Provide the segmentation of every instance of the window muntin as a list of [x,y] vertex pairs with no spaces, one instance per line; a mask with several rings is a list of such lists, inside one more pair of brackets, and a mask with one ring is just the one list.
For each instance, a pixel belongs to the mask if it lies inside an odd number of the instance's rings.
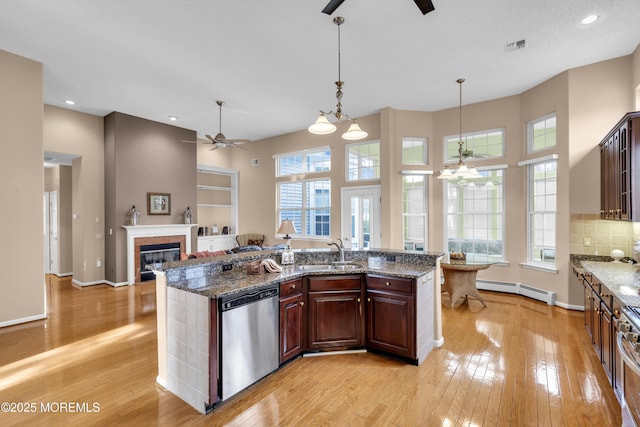
[[527,123],[527,132],[528,152],[535,152],[555,147],[557,135],[556,128],[556,117],[555,113],[553,113],[534,120]]
[[528,166],[528,235],[528,261],[535,263],[542,263],[555,265],[556,235],[557,201],[557,160],[534,163]]
[[402,137],[402,163],[405,165],[427,165],[427,138],[409,137]]
[[[478,158],[487,159],[504,157],[504,129],[496,129],[492,130],[462,134],[463,148],[463,158]],[[444,138],[445,148],[445,163],[456,163],[459,159],[459,147],[460,135],[448,136]]]
[[424,175],[407,175],[402,178],[403,225],[403,240],[405,250],[409,250],[424,251],[427,246],[427,200],[426,179]]
[[380,179],[380,141],[366,141],[368,142],[355,143],[346,145],[346,178],[347,182]]
[[503,181],[504,169],[479,170],[483,178],[471,180],[455,180],[445,181],[446,210],[445,215],[446,228],[445,233],[446,244],[448,252],[462,252],[473,255],[483,255],[497,261],[505,261],[504,242],[504,185]]
[[292,220],[298,232],[297,236],[316,237],[331,236],[330,219],[331,185],[330,179],[321,179],[319,180],[305,180],[293,182],[284,182],[278,183],[278,214],[279,222],[286,219]]
[[276,177],[280,177],[298,174],[308,173],[327,172],[331,170],[331,152],[329,147],[322,147],[317,149],[281,154],[274,156],[276,160]]

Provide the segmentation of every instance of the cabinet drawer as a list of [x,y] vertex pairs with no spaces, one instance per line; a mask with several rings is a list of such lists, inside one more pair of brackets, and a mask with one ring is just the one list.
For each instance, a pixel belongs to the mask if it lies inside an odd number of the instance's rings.
[[375,289],[412,294],[414,293],[413,279],[404,278],[394,278],[382,276],[368,275],[367,278],[367,289]]
[[613,315],[617,318],[620,318],[621,312],[622,303],[614,296],[613,299],[612,307],[612,311]]
[[347,290],[361,290],[361,275],[351,275],[349,276],[328,276],[308,277],[309,291]]
[[288,281],[280,284],[280,299],[285,298],[289,296],[302,293],[302,279],[297,279],[295,280]]

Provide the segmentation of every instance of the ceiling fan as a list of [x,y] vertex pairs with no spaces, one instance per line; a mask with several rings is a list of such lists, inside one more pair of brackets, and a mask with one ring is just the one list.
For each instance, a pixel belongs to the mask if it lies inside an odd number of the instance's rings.
[[[435,8],[431,0],[414,0],[415,3],[423,14],[424,15],[436,9]],[[324,13],[330,15],[345,1],[343,0],[330,0],[329,2],[322,11]]]
[[217,100],[216,103],[219,107],[219,132],[213,138],[210,134],[205,134],[206,139],[198,138],[197,137],[197,141],[182,141],[185,142],[189,142],[193,143],[199,141],[205,144],[211,144],[214,146],[209,150],[214,150],[218,148],[245,148],[243,147],[238,147],[238,145],[243,144],[247,142],[252,142],[248,139],[229,139],[225,137],[221,130],[222,116],[222,106],[224,105],[224,101],[220,100]]

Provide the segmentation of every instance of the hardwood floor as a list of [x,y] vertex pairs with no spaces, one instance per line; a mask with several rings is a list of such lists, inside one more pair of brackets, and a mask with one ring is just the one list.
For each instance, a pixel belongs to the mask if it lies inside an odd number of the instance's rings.
[[[79,289],[72,286],[69,279],[51,277],[47,286],[48,320],[0,329],[0,402],[15,402],[12,409],[33,410],[19,413],[0,412],[0,425],[146,425],[315,426],[519,426],[621,426],[620,407],[588,341],[581,312],[568,311],[518,296],[482,292],[487,308],[476,301],[451,309],[447,295],[443,293],[444,347],[434,350],[420,368],[370,353],[300,358],[223,404],[207,415],[200,415],[183,401],[156,385],[155,290],[153,283],[117,288],[102,285]],[[63,409],[67,402],[76,403],[75,412]]]

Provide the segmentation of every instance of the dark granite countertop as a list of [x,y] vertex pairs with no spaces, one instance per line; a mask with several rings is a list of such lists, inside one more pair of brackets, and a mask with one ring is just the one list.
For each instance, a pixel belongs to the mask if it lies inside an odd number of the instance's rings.
[[[224,256],[219,259],[203,260],[198,263],[190,262],[172,264],[163,269],[167,275],[167,286],[176,288],[206,296],[212,299],[246,290],[269,286],[301,277],[313,275],[376,274],[415,279],[421,277],[434,269],[436,260],[442,253],[431,253],[425,254],[400,251],[375,250],[377,251],[344,251],[349,255],[347,260],[353,267],[346,269],[302,269],[298,266],[313,264],[330,264],[337,261],[326,256],[332,252],[322,251],[309,251],[302,254],[296,253],[296,259],[302,262],[289,266],[283,266],[282,273],[273,273],[249,275],[245,269],[246,263],[268,256],[279,261],[272,251],[255,252],[235,258]],[[230,271],[222,272],[213,264],[234,262],[234,268]],[[387,261],[389,255],[393,256],[396,261]]]
[[636,264],[617,262],[587,261],[582,260],[581,265],[585,272],[592,274],[596,279],[602,283],[620,300],[623,305],[632,305],[636,306],[640,305],[640,267]]

